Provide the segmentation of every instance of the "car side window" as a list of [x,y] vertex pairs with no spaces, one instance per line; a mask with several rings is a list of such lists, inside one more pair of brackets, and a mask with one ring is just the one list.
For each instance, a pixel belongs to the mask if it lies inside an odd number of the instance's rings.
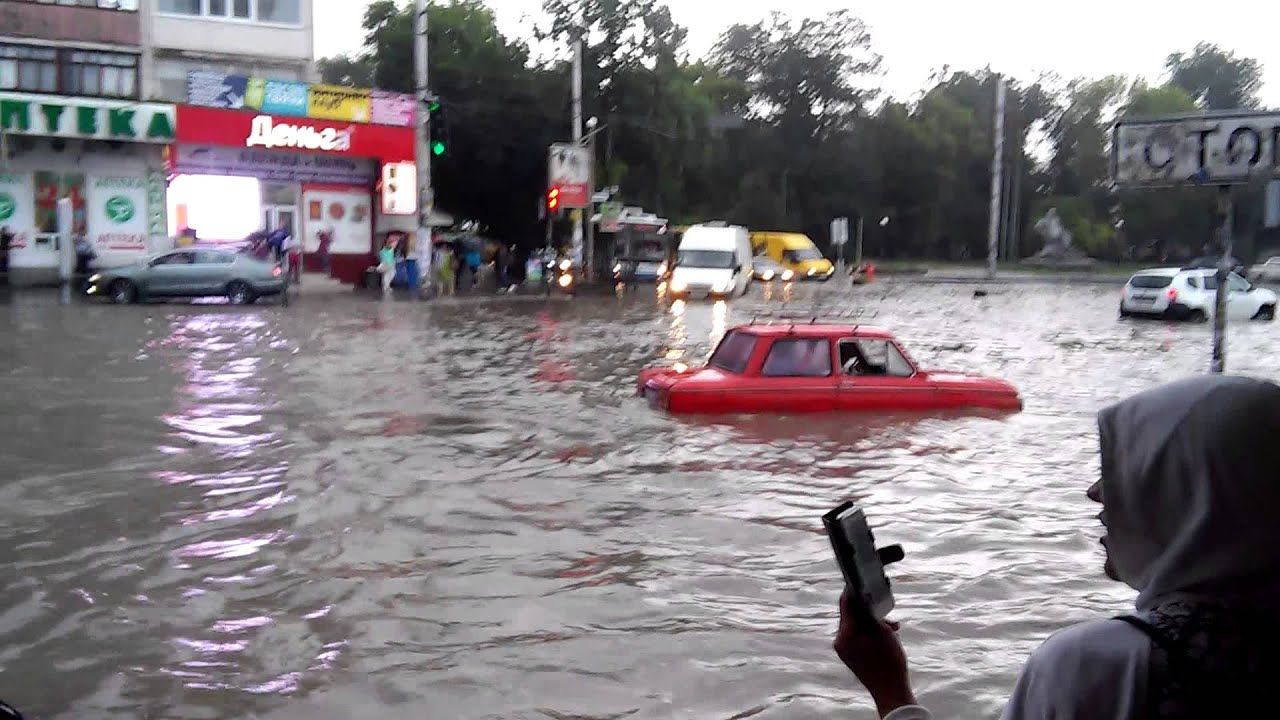
[[1244,279],[1237,275],[1233,274],[1229,276],[1228,289],[1233,292],[1246,292],[1251,289],[1251,285]]
[[1187,282],[1190,287],[1194,289],[1200,289],[1201,285],[1198,277],[1194,276],[1190,276],[1187,278]]
[[841,343],[841,354],[842,368],[846,374],[865,376],[909,377],[915,374],[915,370],[898,349],[888,340],[877,340],[860,339]]
[[760,374],[769,377],[826,377],[831,375],[831,354],[829,341],[825,339],[784,339],[773,342]]
[[234,262],[234,256],[226,253],[211,251],[202,251],[197,254],[195,262],[199,264],[213,264],[217,265],[224,264],[230,264]]
[[194,253],[190,252],[177,252],[165,255],[158,258],[152,263],[154,266],[173,265],[189,265],[195,262]]

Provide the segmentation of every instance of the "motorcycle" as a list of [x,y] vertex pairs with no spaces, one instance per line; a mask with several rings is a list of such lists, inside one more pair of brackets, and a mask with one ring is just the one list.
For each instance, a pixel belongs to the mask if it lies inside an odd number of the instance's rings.
[[545,276],[547,283],[547,293],[558,292],[569,295],[574,295],[579,284],[578,271],[571,259],[566,257],[559,257],[548,262]]

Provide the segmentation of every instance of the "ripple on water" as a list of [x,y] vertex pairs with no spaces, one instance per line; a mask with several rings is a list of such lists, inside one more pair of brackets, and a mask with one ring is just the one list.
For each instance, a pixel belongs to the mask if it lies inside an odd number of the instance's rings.
[[[1132,594],[1101,578],[1095,511],[1082,496],[1097,468],[1095,411],[1145,387],[1204,369],[1209,342],[1205,327],[1116,322],[1112,289],[1060,292],[1052,286],[1007,287],[975,300],[971,288],[880,285],[846,294],[804,287],[728,303],[659,303],[638,295],[615,301],[430,305],[339,300],[282,308],[60,306],[43,300],[13,300],[12,360],[0,374],[0,430],[12,480],[0,488],[0,660],[5,696],[35,717],[409,717],[494,718],[848,717],[851,704],[871,710],[828,648],[840,584],[818,517],[842,498],[859,499],[883,539],[904,544],[908,559],[894,568],[900,618],[922,697],[943,716],[994,716],[1028,651],[1058,626],[1122,610]],[[1002,375],[1022,388],[1028,409],[1019,415],[676,419],[654,414],[632,397],[635,373],[646,364],[701,361],[730,326],[786,303],[801,313],[815,307],[895,330],[921,365]],[[1271,324],[1234,327],[1231,361],[1250,375],[1276,376]]]

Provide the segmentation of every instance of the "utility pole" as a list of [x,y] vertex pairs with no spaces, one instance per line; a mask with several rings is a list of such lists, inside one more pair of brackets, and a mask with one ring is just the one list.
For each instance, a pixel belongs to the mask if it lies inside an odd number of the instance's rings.
[[[583,35],[584,29],[580,28],[574,38],[572,73],[572,139],[575,145],[581,146],[583,137],[582,97],[583,55]],[[583,246],[583,222],[574,223],[573,238],[573,255],[575,260],[584,261]],[[587,215],[590,208],[590,203],[588,198],[588,207],[584,209],[578,208],[577,212]],[[589,218],[585,218],[585,222],[590,222]],[[589,187],[589,192],[594,189]]]
[[1221,254],[1217,271],[1217,291],[1216,289],[1211,373],[1220,374],[1225,373],[1227,315],[1229,283],[1231,270],[1230,261],[1233,250],[1233,221],[1234,207],[1229,185],[1220,187],[1220,207],[1224,217],[1221,231],[1222,235],[1220,246]]
[[419,195],[419,233],[418,242],[424,242],[421,230],[425,229],[426,242],[430,244],[431,218],[434,208],[434,194],[431,175],[430,105],[435,99],[429,88],[428,61],[428,0],[415,0],[415,14],[416,22],[414,51],[416,92],[418,103],[418,121],[416,151],[415,155]]
[[994,129],[994,150],[993,154],[988,247],[988,264],[987,273],[989,280],[996,277],[999,246],[999,233],[1001,221],[1001,205],[1003,186],[1003,167],[1004,119],[1006,99],[1005,85],[1002,77],[996,76],[996,95]]

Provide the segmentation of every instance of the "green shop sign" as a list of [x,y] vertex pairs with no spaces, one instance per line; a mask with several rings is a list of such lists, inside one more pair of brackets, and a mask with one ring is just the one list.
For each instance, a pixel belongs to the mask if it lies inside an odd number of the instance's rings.
[[133,103],[95,99],[0,92],[0,129],[11,134],[166,144],[175,140],[176,110],[174,105],[159,103]]

